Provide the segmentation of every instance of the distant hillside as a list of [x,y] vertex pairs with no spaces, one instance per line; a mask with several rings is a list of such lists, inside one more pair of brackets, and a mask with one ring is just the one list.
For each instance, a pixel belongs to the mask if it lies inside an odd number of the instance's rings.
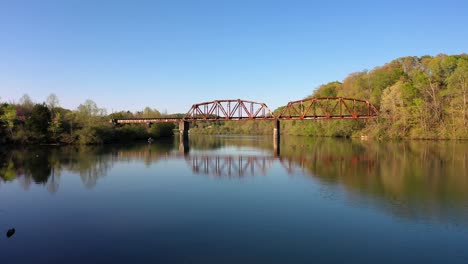
[[[319,86],[309,97],[317,97],[330,96],[359,98],[371,101],[381,112],[377,120],[363,121],[343,120],[335,121],[294,121],[282,122],[282,133],[296,135],[321,136],[342,136],[347,137],[365,135],[381,138],[422,138],[455,139],[468,139],[468,114],[467,110],[468,90],[468,54],[450,55],[440,54],[436,56],[408,57],[398,58],[380,67],[367,71],[358,72],[349,74],[342,82],[335,81]],[[271,124],[266,121],[262,123],[256,122],[227,122],[198,124],[193,132],[208,133],[270,133]]]

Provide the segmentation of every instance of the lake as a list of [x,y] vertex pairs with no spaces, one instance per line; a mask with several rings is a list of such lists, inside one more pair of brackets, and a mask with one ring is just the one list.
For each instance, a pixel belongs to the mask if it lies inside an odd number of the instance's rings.
[[[468,263],[468,141],[419,141],[383,142],[322,138],[282,137],[279,151],[274,150],[272,137],[207,135],[190,137],[188,145],[181,145],[178,138],[146,144],[77,147],[73,146],[61,147],[48,146],[13,148],[0,147],[0,263],[286,263]],[[9,228],[15,228],[15,232],[9,239],[6,234]]]

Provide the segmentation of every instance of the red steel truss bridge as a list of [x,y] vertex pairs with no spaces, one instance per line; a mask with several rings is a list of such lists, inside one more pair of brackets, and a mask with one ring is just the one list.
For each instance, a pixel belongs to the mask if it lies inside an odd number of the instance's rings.
[[217,100],[195,104],[190,109],[184,117],[135,118],[125,119],[111,119],[112,124],[134,124],[143,123],[147,124],[169,122],[219,121],[242,120],[310,120],[353,119],[368,119],[377,117],[379,112],[369,101],[351,98],[337,97],[321,97],[319,98],[311,98],[290,102],[277,113],[273,113],[265,103],[251,101],[238,99],[234,100]]

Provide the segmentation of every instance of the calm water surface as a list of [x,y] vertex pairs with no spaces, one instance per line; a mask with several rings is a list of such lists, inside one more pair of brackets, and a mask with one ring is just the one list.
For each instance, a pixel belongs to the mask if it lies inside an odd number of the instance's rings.
[[[279,154],[274,151],[271,137],[205,137],[190,137],[189,146],[181,147],[177,139],[148,145],[144,144],[92,147],[48,147],[0,149],[0,263],[309,263],[468,263],[468,142],[440,141],[386,142],[282,137]],[[10,239],[4,234],[13,226],[17,231]]]

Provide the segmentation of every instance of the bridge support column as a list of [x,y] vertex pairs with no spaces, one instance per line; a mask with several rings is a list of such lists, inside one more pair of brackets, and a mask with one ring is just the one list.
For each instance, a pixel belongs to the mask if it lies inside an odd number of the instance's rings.
[[180,123],[179,121],[179,139],[180,137],[179,145],[179,152],[182,154],[187,154],[189,151],[189,143],[188,136],[189,126],[189,122],[185,121],[181,121]]
[[182,137],[184,138],[188,138],[189,124],[189,122],[185,121],[180,121],[179,124],[179,132],[181,139]]
[[279,156],[280,154],[280,121],[279,119],[275,119],[274,121],[273,136],[273,143],[274,151],[275,155]]

